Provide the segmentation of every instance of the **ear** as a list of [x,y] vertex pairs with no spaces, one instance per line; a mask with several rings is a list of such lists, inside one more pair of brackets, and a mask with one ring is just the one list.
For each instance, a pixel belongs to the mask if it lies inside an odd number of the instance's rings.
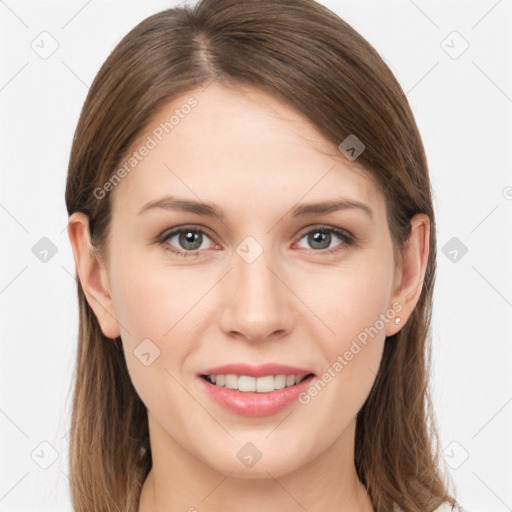
[[393,287],[393,294],[391,300],[391,304],[397,303],[402,306],[402,310],[394,309],[398,312],[395,318],[400,317],[400,323],[396,324],[394,320],[390,322],[386,325],[386,336],[391,336],[397,333],[406,322],[412,313],[420,297],[423,286],[424,278],[428,261],[430,249],[430,218],[425,214],[416,214],[411,220],[411,232],[403,247],[403,262],[400,268],[396,270]]
[[103,333],[106,337],[114,339],[120,335],[120,330],[111,295],[107,271],[103,262],[96,248],[92,246],[90,238],[88,217],[84,213],[75,212],[69,217],[68,226],[68,233],[74,256],[76,271],[85,296],[97,319]]

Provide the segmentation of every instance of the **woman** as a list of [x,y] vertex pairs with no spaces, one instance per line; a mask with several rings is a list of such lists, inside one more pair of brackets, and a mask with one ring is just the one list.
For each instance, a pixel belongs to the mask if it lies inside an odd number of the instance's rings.
[[72,147],[66,190],[70,237],[77,271],[80,324],[71,432],[70,473],[73,506],[76,511],[262,510],[415,511],[450,510],[457,504],[446,488],[431,447],[436,438],[428,391],[428,342],[435,271],[436,232],[427,164],[419,133],[403,91],[376,51],[352,28],[326,8],[310,0],[204,0],[196,6],[170,9],[145,19],[120,42],[95,77],[81,114]]

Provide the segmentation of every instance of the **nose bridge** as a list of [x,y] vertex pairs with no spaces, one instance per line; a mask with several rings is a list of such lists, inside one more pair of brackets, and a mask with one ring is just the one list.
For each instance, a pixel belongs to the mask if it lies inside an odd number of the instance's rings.
[[292,328],[294,317],[287,287],[280,280],[287,281],[284,277],[278,278],[280,265],[276,260],[270,249],[265,248],[253,237],[247,237],[237,247],[233,259],[233,268],[228,277],[230,284],[224,310],[222,314],[222,327],[227,332],[236,332],[253,341],[262,340],[278,331],[282,334]]

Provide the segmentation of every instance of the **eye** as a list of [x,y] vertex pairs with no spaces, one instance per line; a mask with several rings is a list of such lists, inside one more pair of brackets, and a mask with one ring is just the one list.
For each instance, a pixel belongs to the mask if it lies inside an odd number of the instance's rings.
[[[336,228],[322,226],[309,231],[301,237],[300,241],[305,239],[306,241],[315,252],[328,253],[332,253],[343,249],[343,247],[354,245],[354,238],[343,230]],[[336,237],[343,243],[336,245],[333,249],[331,242],[335,241]]]
[[[164,245],[164,249],[171,252],[185,257],[188,256],[199,256],[199,250],[208,248],[208,246],[204,244],[205,241],[210,239],[203,230],[192,227],[184,227],[172,231],[166,234],[160,239],[160,243]],[[172,240],[176,238],[173,248]]]
[[[159,241],[165,250],[183,257],[200,255],[200,250],[213,247],[208,245],[208,240],[215,245],[205,231],[196,227],[186,227],[186,226],[171,231],[161,236]],[[337,228],[321,226],[311,230],[302,235],[299,241],[305,240],[313,251],[323,254],[328,254],[343,250],[344,247],[355,245],[355,240],[353,236],[343,230]],[[333,247],[332,243],[336,238],[342,242]]]

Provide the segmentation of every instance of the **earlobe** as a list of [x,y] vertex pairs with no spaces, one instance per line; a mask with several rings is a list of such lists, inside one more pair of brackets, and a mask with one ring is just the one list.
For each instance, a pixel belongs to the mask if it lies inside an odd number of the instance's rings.
[[430,249],[430,218],[425,214],[417,214],[411,220],[411,231],[409,237],[404,244],[403,251],[403,260],[401,268],[397,275],[394,292],[391,302],[393,303],[398,302],[402,307],[398,324],[391,322],[386,329],[386,336],[391,336],[400,330],[402,325],[404,325],[414,309],[419,299],[423,286],[424,278],[428,262]]
[[68,234],[73,252],[77,276],[79,280],[87,300],[96,317],[104,335],[109,338],[115,338],[121,335],[118,322],[109,288],[107,272],[104,264],[92,245],[90,239],[88,218],[84,213],[76,212],[69,217],[68,226]]

